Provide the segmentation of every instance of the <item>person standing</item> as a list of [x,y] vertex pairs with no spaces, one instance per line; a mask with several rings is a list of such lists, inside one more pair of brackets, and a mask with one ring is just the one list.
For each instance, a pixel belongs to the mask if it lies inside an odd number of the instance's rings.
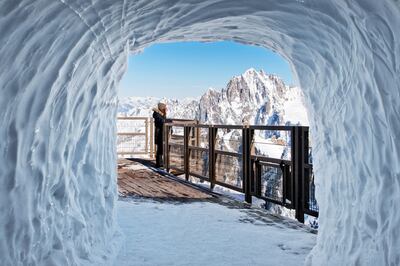
[[157,107],[153,108],[153,116],[155,127],[155,132],[154,137],[156,148],[156,167],[162,167],[163,165],[163,148],[164,128],[164,124],[166,120],[167,107],[165,103],[159,102],[161,103],[158,103]]

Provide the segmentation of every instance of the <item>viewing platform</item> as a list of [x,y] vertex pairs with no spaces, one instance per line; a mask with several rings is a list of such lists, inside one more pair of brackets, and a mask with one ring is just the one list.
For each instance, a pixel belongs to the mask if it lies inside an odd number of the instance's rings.
[[[277,205],[279,209],[294,210],[295,218],[303,224],[306,216],[318,217],[318,206],[315,196],[315,189],[312,160],[312,149],[310,145],[308,127],[296,126],[226,125],[212,125],[200,124],[194,120],[173,119],[171,123],[166,123],[164,127],[164,169],[157,169],[150,160],[138,160],[138,158],[154,159],[154,153],[152,119],[143,117],[124,117],[118,119],[118,152],[120,159],[127,158],[135,158],[135,162],[120,161],[119,170],[119,195],[166,200],[193,200],[204,199],[211,196],[216,186],[236,193],[242,194],[245,201],[251,205],[253,198],[264,201],[267,209]],[[202,192],[197,191],[201,184]]]
[[[286,127],[210,125],[204,125],[191,121],[177,121],[164,125],[164,168],[155,168],[153,138],[150,118],[123,118],[119,128],[118,150],[120,157],[118,161],[118,217],[123,234],[131,236],[117,258],[119,264],[134,265],[280,265],[283,257],[286,265],[301,265],[316,242],[316,230],[304,224],[305,215],[318,214],[314,197],[311,161],[308,156],[308,132],[306,127]],[[288,213],[293,210],[291,219],[266,210],[273,204]],[[272,132],[268,140],[259,137],[264,136]],[[251,204],[254,198],[259,200],[257,204]],[[259,205],[263,200],[266,205],[262,207]],[[294,212],[298,221],[293,219]]]

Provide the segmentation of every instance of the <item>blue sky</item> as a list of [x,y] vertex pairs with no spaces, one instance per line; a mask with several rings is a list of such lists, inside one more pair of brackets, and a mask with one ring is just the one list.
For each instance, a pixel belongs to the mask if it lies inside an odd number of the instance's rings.
[[284,79],[287,84],[292,84],[292,75],[289,65],[284,58],[277,54],[264,48],[254,46],[244,45],[232,42],[215,42],[211,43],[189,42],[182,42],[178,43],[173,43],[157,44],[147,48],[143,53],[133,55],[129,57],[128,68],[119,85],[119,97],[134,96],[148,96],[174,98],[195,97],[202,95],[210,86],[219,89],[223,88],[233,76],[239,75],[249,68],[263,69],[268,73],[276,74]]

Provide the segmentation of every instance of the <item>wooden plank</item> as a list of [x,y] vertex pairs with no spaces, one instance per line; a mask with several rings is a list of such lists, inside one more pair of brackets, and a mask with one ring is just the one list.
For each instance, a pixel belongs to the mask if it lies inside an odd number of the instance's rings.
[[141,164],[125,160],[120,160],[118,170],[118,179],[119,193],[124,196],[136,195],[141,197],[163,199],[169,200],[174,199],[203,199],[212,198],[209,194],[203,192],[187,185],[180,183],[161,175],[148,168],[137,170],[128,169],[133,165],[139,165]]
[[118,132],[117,135],[120,136],[147,136],[146,133],[129,132]]

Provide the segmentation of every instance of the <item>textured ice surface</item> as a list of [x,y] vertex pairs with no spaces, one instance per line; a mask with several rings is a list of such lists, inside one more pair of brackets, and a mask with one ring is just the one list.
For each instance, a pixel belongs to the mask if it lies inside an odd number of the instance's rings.
[[0,257],[3,265],[58,265],[91,263],[106,259],[114,231],[113,213],[116,192],[115,177],[115,135],[116,87],[126,67],[127,56],[157,42],[196,40],[205,41],[229,40],[272,48],[288,59],[307,100],[314,146],[314,158],[321,225],[316,245],[307,261],[316,265],[366,264],[379,265],[400,264],[400,163],[400,103],[400,3],[396,0],[304,0],[207,0],[203,1],[169,0],[87,0],[1,0],[0,5],[0,126]]

